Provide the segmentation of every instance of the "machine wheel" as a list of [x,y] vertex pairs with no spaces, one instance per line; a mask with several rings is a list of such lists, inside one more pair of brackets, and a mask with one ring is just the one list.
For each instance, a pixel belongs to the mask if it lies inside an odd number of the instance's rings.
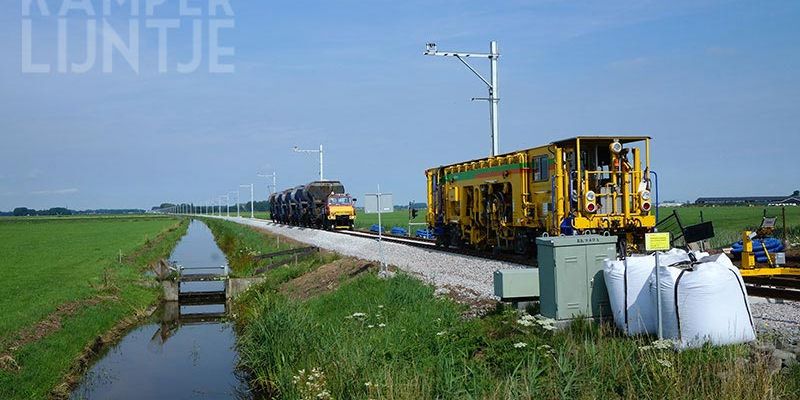
[[515,254],[527,256],[531,255],[533,253],[534,249],[533,243],[527,235],[521,235],[516,237],[514,243],[514,250]]
[[448,228],[449,246],[456,248],[464,248],[464,243],[461,237],[461,233],[458,225],[451,225],[449,229]]

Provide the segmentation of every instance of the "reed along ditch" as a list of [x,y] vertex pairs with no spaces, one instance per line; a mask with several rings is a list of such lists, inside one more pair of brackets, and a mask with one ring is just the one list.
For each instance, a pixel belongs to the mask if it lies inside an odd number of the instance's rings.
[[[236,334],[227,314],[229,307],[224,301],[214,304],[187,304],[176,302],[164,302],[151,319],[134,328],[117,343],[98,357],[71,394],[71,399],[133,399],[156,398],[185,399],[189,398],[238,399],[252,399],[245,374],[237,369],[239,358],[236,348]],[[224,272],[218,267],[229,264],[226,256],[215,243],[213,233],[203,222],[192,220],[187,232],[172,252],[170,260],[183,267],[184,276]],[[225,283],[221,281],[182,282],[180,289],[182,294],[189,292],[209,292],[223,290]]]

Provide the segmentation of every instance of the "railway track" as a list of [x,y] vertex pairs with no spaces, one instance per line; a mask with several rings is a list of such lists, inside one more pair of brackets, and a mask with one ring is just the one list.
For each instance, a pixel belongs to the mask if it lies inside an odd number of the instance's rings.
[[[381,238],[383,241],[402,244],[429,249],[433,251],[438,251],[468,256],[531,266],[536,266],[537,262],[535,258],[518,255],[499,253],[501,254],[491,254],[471,249],[457,248],[437,246],[435,240],[383,234]],[[359,237],[374,239],[378,239],[378,234],[375,232],[359,230],[353,230],[351,231],[331,231],[342,234]]]
[[[462,255],[486,259],[530,266],[537,266],[537,260],[530,256],[526,257],[521,255],[507,254],[504,253],[496,254],[487,253],[471,249],[455,248],[449,247],[437,246],[435,240],[392,235],[384,233],[381,237],[383,241],[402,244],[412,246],[428,249],[432,251],[437,251]],[[360,230],[333,230],[328,232],[371,239],[378,239],[378,234],[375,232]],[[263,220],[279,226],[294,227],[291,225],[287,225],[268,220]]]
[[773,277],[744,277],[747,291],[750,296],[762,297],[796,301],[800,301],[800,277],[788,276],[777,276]]

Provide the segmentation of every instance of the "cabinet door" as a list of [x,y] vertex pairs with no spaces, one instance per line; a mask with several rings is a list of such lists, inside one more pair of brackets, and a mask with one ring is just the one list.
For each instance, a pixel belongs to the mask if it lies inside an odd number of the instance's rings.
[[562,247],[557,249],[557,266],[557,296],[558,318],[565,319],[587,314],[587,291],[586,284],[587,280],[585,263],[586,259],[586,254],[584,248],[580,246]]

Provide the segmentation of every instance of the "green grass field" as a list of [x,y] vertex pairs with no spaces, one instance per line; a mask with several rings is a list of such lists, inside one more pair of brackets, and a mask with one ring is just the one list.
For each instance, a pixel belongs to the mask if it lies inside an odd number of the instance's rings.
[[[761,223],[765,209],[768,217],[778,217],[777,226],[777,234],[781,235],[782,231],[781,207],[747,207],[727,206],[713,207],[685,206],[676,208],[661,208],[659,217],[663,219],[673,212],[677,211],[682,223],[688,225],[699,223],[701,219],[701,212],[703,221],[713,221],[716,237],[710,241],[713,247],[725,247],[741,239],[742,231],[746,229],[755,230]],[[790,242],[797,242],[800,238],[800,207],[785,207],[787,238]]]
[[[163,217],[104,217],[70,218],[24,218],[0,220],[0,251],[4,276],[0,283],[0,344],[0,354],[10,354],[20,369],[0,369],[0,399],[44,398],[60,381],[84,348],[96,337],[107,331],[121,319],[132,316],[136,310],[142,310],[158,298],[159,291],[139,284],[142,280],[142,268],[156,259],[167,256],[186,229],[186,221]],[[55,315],[63,315],[57,328],[39,326],[46,333],[39,338],[33,326]],[[7,348],[23,336],[32,337],[36,337],[16,350]],[[72,312],[63,313],[67,305],[76,306]],[[122,263],[118,262],[120,250],[123,254]]]

